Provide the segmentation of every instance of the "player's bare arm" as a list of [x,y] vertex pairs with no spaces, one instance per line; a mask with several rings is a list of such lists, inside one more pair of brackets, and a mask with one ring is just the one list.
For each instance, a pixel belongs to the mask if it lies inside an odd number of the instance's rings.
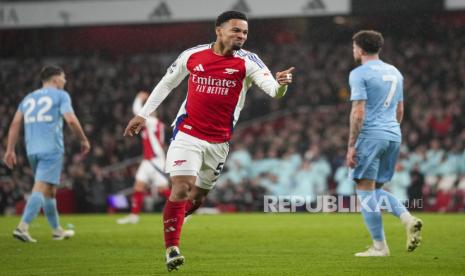
[[16,141],[18,141],[18,138],[21,127],[23,115],[21,111],[17,111],[15,114],[14,118],[10,126],[8,137],[7,146],[6,152],[3,160],[7,167],[11,169],[15,166],[17,161],[16,158],[15,149]]
[[74,113],[64,113],[64,118],[69,127],[70,127],[75,135],[80,139],[81,147],[81,154],[87,154],[90,150],[91,147],[89,142],[86,136],[78,119],[75,115]]
[[402,122],[404,113],[404,106],[403,101],[399,101],[397,106],[396,113],[396,118],[399,124]]
[[346,158],[347,165],[352,168],[356,166],[355,153],[355,144],[358,136],[363,125],[365,114],[365,106],[366,100],[356,100],[352,102],[352,107],[350,117],[350,128],[349,133],[348,150]]

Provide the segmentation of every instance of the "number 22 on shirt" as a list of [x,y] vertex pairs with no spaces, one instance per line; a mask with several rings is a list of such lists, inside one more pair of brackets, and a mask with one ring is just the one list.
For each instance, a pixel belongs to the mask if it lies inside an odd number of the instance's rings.
[[[30,98],[26,100],[24,104],[26,109],[24,117],[25,119],[25,123],[44,122],[49,122],[53,121],[53,117],[50,115],[45,114],[50,110],[53,104],[52,100],[51,98],[47,96],[42,96],[44,97],[40,97],[37,101],[33,98]],[[37,108],[35,107],[39,108],[39,109],[36,116],[30,114]]]

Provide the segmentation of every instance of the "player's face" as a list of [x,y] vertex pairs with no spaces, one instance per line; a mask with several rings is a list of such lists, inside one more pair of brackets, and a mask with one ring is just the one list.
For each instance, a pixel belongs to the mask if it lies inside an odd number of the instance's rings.
[[247,21],[238,19],[232,19],[220,26],[217,31],[217,35],[220,39],[220,40],[224,47],[233,50],[240,50],[243,46],[247,39],[248,31],[248,25]]
[[353,44],[353,55],[355,62],[359,63],[361,62],[362,50],[354,41]]
[[56,85],[58,89],[64,89],[65,83],[66,85],[66,80],[65,75],[66,74],[62,73],[59,75],[54,77],[54,80]]

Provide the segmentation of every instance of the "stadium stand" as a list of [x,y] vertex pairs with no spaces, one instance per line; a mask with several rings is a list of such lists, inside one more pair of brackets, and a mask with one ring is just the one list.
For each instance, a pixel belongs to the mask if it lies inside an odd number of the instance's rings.
[[[271,37],[263,39],[250,38],[249,49],[257,52],[273,72],[289,65],[296,65],[295,83],[282,101],[274,101],[255,88],[249,94],[239,123],[234,135],[231,152],[223,174],[209,198],[208,206],[217,207],[224,211],[251,211],[263,209],[263,194],[286,195],[353,194],[353,187],[346,177],[347,171],[344,165],[348,126],[349,101],[348,74],[353,67],[350,35],[360,26],[335,26],[296,33],[284,31],[265,32]],[[140,90],[151,90],[184,44],[165,51],[159,47],[153,51],[134,49],[132,53],[92,51],[83,41],[83,53],[69,46],[58,55],[47,55],[47,45],[58,47],[53,41],[49,44],[13,51],[13,46],[3,46],[0,70],[0,134],[2,145],[0,155],[4,154],[8,126],[21,98],[39,85],[35,77],[44,63],[57,63],[64,68],[68,79],[67,89],[71,94],[76,110],[93,146],[92,151],[86,159],[80,161],[78,144],[70,134],[65,137],[67,151],[62,188],[57,196],[67,196],[71,205],[58,206],[76,212],[107,211],[107,196],[131,186],[141,149],[138,139],[124,139],[122,135],[125,125],[132,115],[131,104],[135,93]],[[396,196],[405,200],[423,199],[423,211],[465,211],[465,121],[463,117],[465,105],[465,63],[455,61],[465,60],[465,39],[459,27],[438,18],[426,28],[420,22],[403,27],[391,26],[386,32],[386,45],[382,54],[385,60],[396,65],[405,76],[405,117],[402,126],[404,138],[400,160],[393,181],[387,186]],[[17,168],[11,172],[2,164],[0,168],[0,213],[11,212],[15,206],[19,209],[32,184],[32,174],[24,155],[20,153]],[[159,117],[168,124],[173,120],[186,91],[184,83],[173,91],[159,110]],[[261,31],[268,22],[256,23]],[[30,31],[26,31],[23,38],[33,37]],[[271,21],[278,27],[283,21]],[[203,28],[212,27],[204,23]]]

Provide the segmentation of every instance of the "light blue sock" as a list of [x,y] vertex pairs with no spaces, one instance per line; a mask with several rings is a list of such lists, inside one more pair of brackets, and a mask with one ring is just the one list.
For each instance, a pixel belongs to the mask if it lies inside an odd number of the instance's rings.
[[47,218],[49,224],[52,228],[53,229],[57,229],[59,226],[59,218],[57,208],[56,199],[54,198],[49,198],[45,197],[44,200],[44,213]]
[[22,221],[28,224],[30,224],[36,217],[40,211],[41,208],[43,204],[44,198],[43,194],[40,192],[33,192],[29,198],[23,212]]
[[407,210],[405,206],[392,194],[388,192],[381,188],[382,189],[375,189],[376,197],[378,201],[382,203],[383,209],[393,214],[394,216],[399,217],[402,213],[407,212]]
[[356,194],[358,195],[359,199],[364,204],[361,204],[361,212],[365,222],[367,228],[371,234],[372,240],[379,241],[384,241],[384,232],[383,228],[381,212],[377,206],[376,196],[374,191],[356,190]]

